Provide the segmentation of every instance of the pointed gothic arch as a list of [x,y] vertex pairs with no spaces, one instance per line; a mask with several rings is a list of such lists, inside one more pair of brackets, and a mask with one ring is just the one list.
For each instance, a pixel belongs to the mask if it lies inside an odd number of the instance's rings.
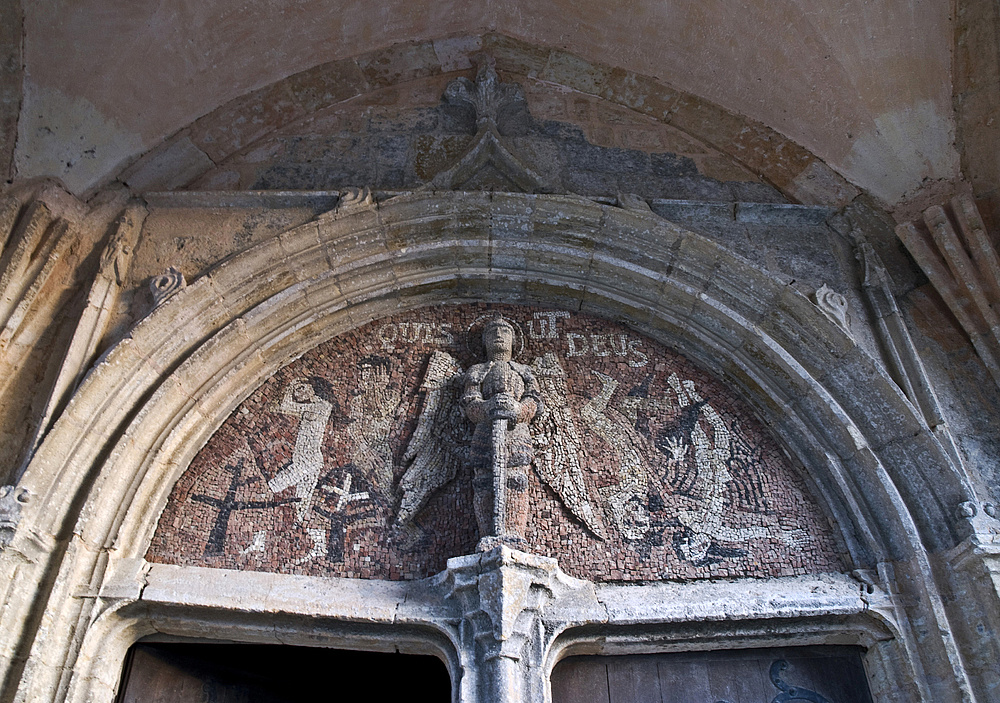
[[[851,605],[806,604],[796,625],[766,598],[700,640],[741,631],[752,642],[771,632],[772,641],[809,631],[815,642],[846,633],[870,649],[870,663],[883,683],[912,681],[916,698],[935,699],[932,681],[964,681],[930,556],[959,542],[968,526],[954,516],[954,506],[972,497],[969,483],[896,385],[806,297],[707,239],[641,209],[625,209],[573,196],[424,192],[378,201],[355,192],[343,194],[336,209],[222,262],[154,310],[91,371],[27,468],[21,483],[38,497],[25,507],[16,547],[29,557],[11,584],[21,603],[46,603],[26,674],[30,691],[61,690],[69,700],[110,697],[118,670],[97,660],[97,652],[123,651],[172,608],[149,601],[143,556],[171,487],[194,455],[241,400],[276,370],[325,339],[396,311],[461,300],[547,304],[615,319],[679,351],[739,391],[766,421],[807,474],[820,501],[840,530],[854,569],[867,581]],[[234,638],[268,626],[267,605],[256,601],[245,620],[235,619],[207,595],[197,617],[178,616],[179,630],[193,634],[202,620]],[[626,649],[651,632],[680,639],[693,614],[680,611],[609,624],[602,633]],[[472,665],[456,636],[424,621],[392,632],[449,661],[455,681]],[[355,634],[348,606],[329,606],[327,639],[374,645],[394,624],[363,612]],[[595,641],[599,618],[586,608],[549,643],[548,670],[558,657]],[[895,609],[933,620],[935,634],[922,641]],[[894,568],[907,593],[886,594],[880,585],[883,571]],[[175,587],[187,599],[197,594],[183,579]],[[54,504],[76,506],[67,513],[44,510]],[[395,591],[385,595],[384,606],[404,597]],[[290,628],[305,615],[288,612]]]

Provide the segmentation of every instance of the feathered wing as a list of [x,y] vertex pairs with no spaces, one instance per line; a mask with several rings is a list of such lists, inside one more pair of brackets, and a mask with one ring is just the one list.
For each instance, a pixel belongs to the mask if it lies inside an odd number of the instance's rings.
[[583,448],[570,411],[565,384],[565,373],[554,354],[550,352],[543,357],[536,358],[532,366],[542,392],[544,411],[532,424],[533,443],[535,448],[535,467],[542,480],[553,489],[571,513],[578,519],[596,536],[602,540],[606,538],[605,528],[599,512],[592,504],[584,479],[579,459]]
[[459,467],[467,457],[468,431],[458,403],[463,372],[457,361],[448,353],[436,350],[430,358],[421,388],[424,392],[423,403],[415,430],[406,448],[403,459],[407,467],[399,483],[400,505],[396,519],[396,527],[404,527],[411,523],[436,490],[453,479]]
[[741,504],[747,511],[768,514],[774,512],[770,509],[760,474],[760,468],[764,463],[763,455],[764,451],[760,444],[752,444],[744,434],[738,424],[733,428],[732,437],[732,454],[729,467],[734,479],[734,485]]

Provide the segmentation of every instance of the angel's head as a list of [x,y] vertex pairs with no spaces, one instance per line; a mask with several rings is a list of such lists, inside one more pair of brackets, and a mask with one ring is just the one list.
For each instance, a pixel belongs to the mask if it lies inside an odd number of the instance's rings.
[[488,320],[483,327],[482,338],[487,358],[491,361],[511,361],[515,332],[513,326],[504,318],[499,315]]

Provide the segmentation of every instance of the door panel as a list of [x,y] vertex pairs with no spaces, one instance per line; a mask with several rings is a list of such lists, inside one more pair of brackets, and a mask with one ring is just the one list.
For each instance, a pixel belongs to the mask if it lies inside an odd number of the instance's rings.
[[[558,663],[551,676],[553,703],[767,703],[777,700],[789,701],[806,700],[815,703],[871,703],[859,647],[804,647],[789,648],[603,657],[599,656],[570,657]],[[778,678],[777,686],[771,679],[772,670]]]
[[270,645],[172,644],[137,644],[130,651],[119,690],[118,703],[300,703],[305,700],[337,699],[342,695],[355,692],[359,683],[370,692],[369,700],[408,699],[419,693],[419,699],[449,703],[451,699],[451,684],[446,667],[437,657]]

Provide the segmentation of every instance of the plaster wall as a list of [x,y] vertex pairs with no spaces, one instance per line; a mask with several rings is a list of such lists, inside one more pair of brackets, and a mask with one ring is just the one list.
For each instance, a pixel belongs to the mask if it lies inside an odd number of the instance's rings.
[[[539,47],[567,48],[588,62],[645,75],[766,125],[808,149],[853,183],[892,205],[926,181],[952,181],[959,175],[951,103],[950,6],[943,1],[816,4],[808,2],[733,7],[700,3],[640,3],[625,11],[595,3],[553,3],[527,8],[515,2],[380,4],[376,8],[309,2],[290,6],[261,1],[241,8],[180,1],[124,11],[114,4],[94,0],[85,4],[31,3],[24,18],[24,90],[15,161],[20,179],[44,174],[60,177],[77,193],[108,180],[124,164],[222,103],[311,67],[403,42],[497,31]],[[572,61],[559,69],[598,86],[606,77]],[[432,50],[445,62],[469,40],[437,41]]]

